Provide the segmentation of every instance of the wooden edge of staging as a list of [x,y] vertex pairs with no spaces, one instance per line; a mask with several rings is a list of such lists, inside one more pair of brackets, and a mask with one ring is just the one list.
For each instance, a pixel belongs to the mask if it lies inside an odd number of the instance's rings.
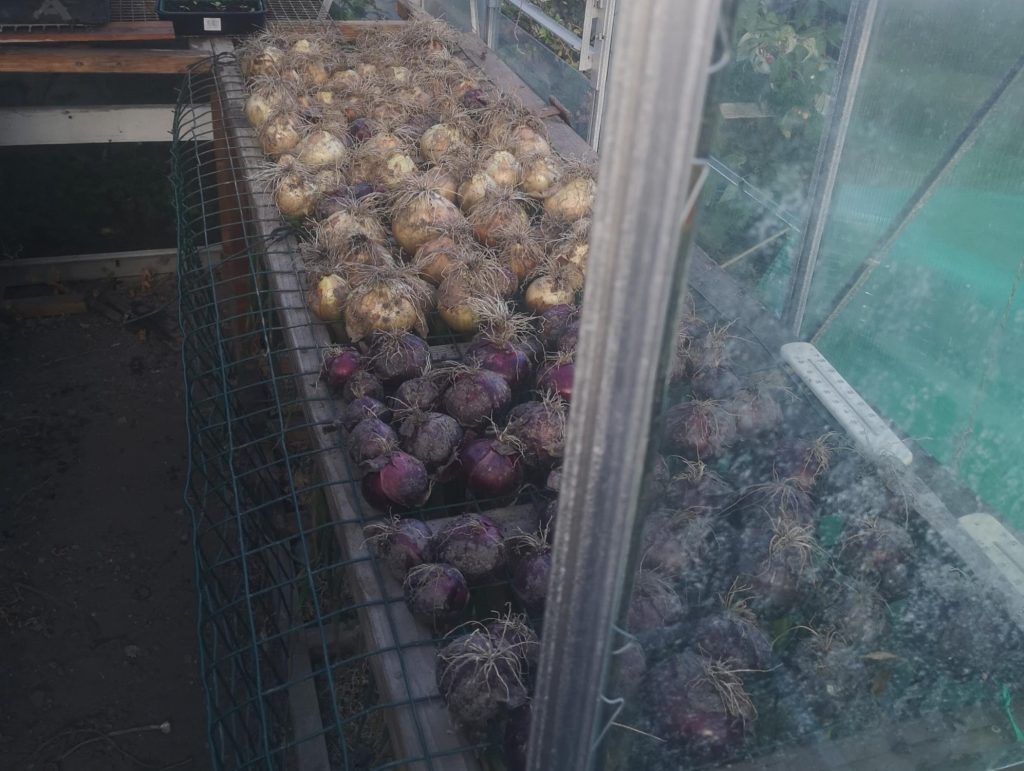
[[194,65],[209,58],[208,52],[200,49],[110,49],[79,47],[16,46],[0,48],[0,72],[13,73],[71,73],[94,74],[183,74]]
[[[337,482],[351,477],[346,459],[332,437],[315,428],[334,423],[337,407],[316,383],[321,351],[332,344],[325,326],[310,324],[305,301],[305,291],[296,274],[293,258],[298,245],[293,236],[275,241],[272,234],[279,216],[268,195],[251,189],[246,178],[237,180],[252,207],[260,232],[252,234],[265,243],[275,242],[275,249],[261,248],[286,344],[295,360],[296,380],[319,451],[317,457],[323,479],[335,482],[324,487],[331,515],[338,523],[335,532],[344,555],[353,562],[347,568],[350,586],[359,614],[382,704],[396,705],[387,709],[387,718],[396,757],[410,759],[401,768],[423,771],[429,768],[451,771],[474,771],[478,767],[469,753],[461,750],[469,744],[458,735],[438,694],[434,675],[434,648],[430,636],[412,617],[403,604],[389,601],[383,576],[373,561],[365,558],[365,536],[357,514],[360,510],[352,484]],[[263,159],[255,138],[243,116],[237,100],[222,94],[224,128],[239,166],[246,171],[252,162]],[[220,81],[236,95],[243,93],[243,81],[236,66],[223,66]],[[225,43],[212,43],[215,52],[230,50]],[[431,755],[431,762],[420,759]]]
[[175,39],[173,23],[169,21],[143,21],[139,22],[115,21],[97,27],[29,32],[14,32],[0,33],[0,44],[55,44],[66,43],[111,42],[163,41]]

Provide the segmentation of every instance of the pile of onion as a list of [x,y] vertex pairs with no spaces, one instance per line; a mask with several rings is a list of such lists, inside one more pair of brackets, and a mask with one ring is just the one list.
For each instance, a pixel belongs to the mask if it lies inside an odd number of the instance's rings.
[[420,247],[444,231],[463,220],[463,215],[454,204],[438,192],[434,184],[430,179],[415,175],[403,185],[397,193],[391,214],[392,232],[399,245],[410,255],[414,255]]
[[493,421],[500,421],[505,415],[511,405],[512,393],[507,381],[499,374],[482,368],[457,365],[447,369],[443,374],[449,378],[449,384],[442,397],[444,410],[466,428],[479,428]]
[[502,532],[496,523],[484,515],[466,514],[457,518],[436,534],[434,541],[435,553],[438,559],[459,569],[470,583],[476,583],[499,575],[506,565],[506,554]]
[[493,637],[484,627],[477,626],[469,634],[456,638],[437,653],[436,677],[439,690],[449,710],[458,723],[469,726],[483,726],[508,711],[523,706],[528,700],[521,660],[504,641]]
[[529,215],[524,205],[527,199],[513,188],[499,185],[493,190],[488,192],[472,209],[469,215],[469,221],[477,240],[489,247],[498,247],[501,243],[501,233],[529,226]]
[[556,260],[545,262],[537,269],[524,294],[525,305],[534,313],[540,315],[552,308],[563,305],[575,305],[576,295],[584,287],[584,274],[575,265]]
[[366,266],[356,266],[352,272],[356,285],[349,294],[344,311],[345,330],[351,340],[357,341],[377,331],[394,332],[414,330],[422,337],[426,336],[426,322],[424,312],[433,294],[429,286],[408,269]]
[[469,307],[479,320],[479,331],[469,343],[465,352],[465,362],[497,373],[505,379],[513,390],[521,388],[531,379],[533,372],[533,359],[536,349],[534,333],[530,317],[514,313],[512,304],[495,298],[483,298],[470,301]]
[[461,257],[445,273],[437,292],[437,305],[438,313],[451,330],[462,333],[476,331],[480,326],[479,300],[489,298],[507,298],[513,294],[517,285],[515,277],[509,269],[483,251],[464,249]]
[[367,544],[393,577],[400,581],[404,580],[407,573],[414,566],[431,562],[433,551],[431,541],[433,533],[427,524],[417,519],[393,516],[367,526],[363,529],[367,537]]

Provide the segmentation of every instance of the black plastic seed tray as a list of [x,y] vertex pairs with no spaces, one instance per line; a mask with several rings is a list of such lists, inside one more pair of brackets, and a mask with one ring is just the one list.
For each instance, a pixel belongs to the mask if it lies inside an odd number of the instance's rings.
[[0,26],[13,25],[50,25],[55,26],[100,25],[110,21],[111,10],[109,0],[4,0],[0,5]]
[[250,4],[258,10],[232,10],[211,8],[205,10],[201,8],[194,10],[179,10],[180,0],[157,0],[157,13],[160,19],[173,22],[175,34],[179,36],[248,34],[265,26],[267,9],[264,0],[254,0]]

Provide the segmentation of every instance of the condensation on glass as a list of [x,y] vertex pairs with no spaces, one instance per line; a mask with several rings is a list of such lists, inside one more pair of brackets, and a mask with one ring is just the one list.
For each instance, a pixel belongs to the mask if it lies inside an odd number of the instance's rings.
[[[607,704],[592,763],[601,769],[1001,769],[1024,760],[1024,444],[1019,405],[1024,404],[1024,309],[1019,290],[1024,268],[1024,86],[1020,42],[1024,5],[1006,0],[984,0],[969,6],[949,0],[782,1],[741,0],[732,23],[731,64],[712,80],[710,110],[718,124],[710,150],[684,301],[662,368],[629,577],[604,692]],[[820,201],[823,228],[798,329],[784,323],[799,269],[803,231],[812,213],[818,147],[834,118],[842,46],[862,44],[864,52],[828,197]],[[847,35],[851,14],[868,9],[864,38]]]

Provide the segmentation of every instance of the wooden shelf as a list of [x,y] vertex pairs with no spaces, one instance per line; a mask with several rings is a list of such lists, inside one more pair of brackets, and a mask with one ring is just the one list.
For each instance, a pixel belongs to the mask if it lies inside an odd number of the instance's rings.
[[40,44],[160,41],[174,40],[175,36],[172,21],[114,21],[107,24],[95,27],[0,33],[0,44]]

